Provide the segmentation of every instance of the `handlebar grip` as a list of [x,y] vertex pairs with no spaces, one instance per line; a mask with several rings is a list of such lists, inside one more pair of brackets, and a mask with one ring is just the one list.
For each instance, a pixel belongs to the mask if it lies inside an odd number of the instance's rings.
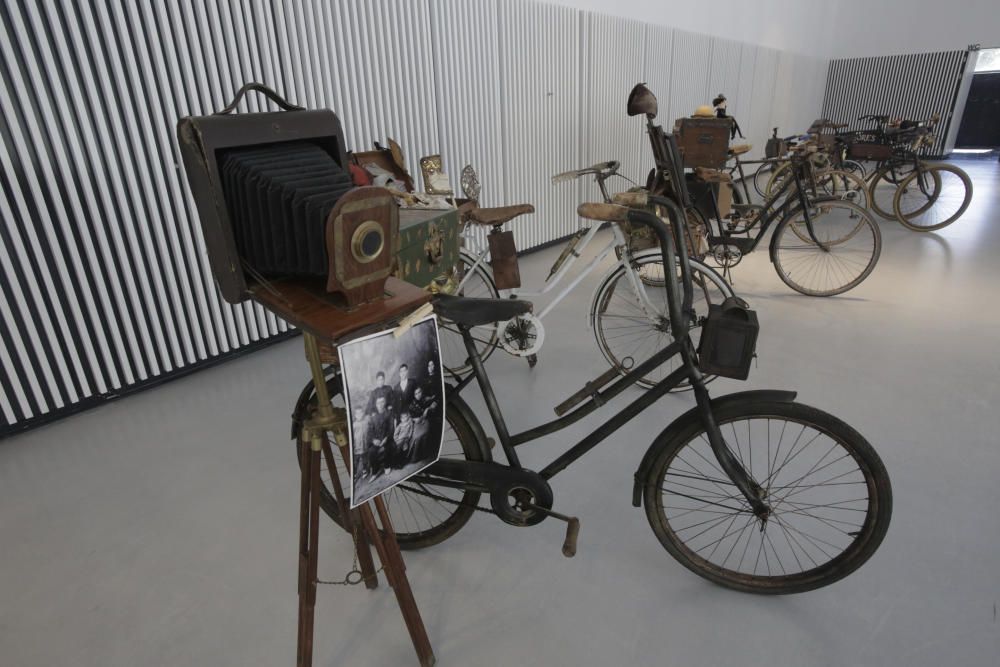
[[612,222],[618,222],[625,221],[627,217],[629,209],[621,205],[602,203],[583,203],[578,206],[577,212],[579,216],[584,218],[601,221]]
[[577,540],[580,528],[580,522],[578,518],[573,517],[568,520],[566,536],[562,549],[563,556],[570,558],[575,556],[577,549]]
[[613,195],[613,203],[623,206],[630,207],[643,208],[648,205],[648,192],[623,192]]

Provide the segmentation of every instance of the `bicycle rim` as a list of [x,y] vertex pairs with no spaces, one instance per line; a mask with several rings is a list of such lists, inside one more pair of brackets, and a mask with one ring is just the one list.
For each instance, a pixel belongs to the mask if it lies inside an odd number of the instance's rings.
[[861,283],[873,270],[880,254],[881,240],[879,229],[870,215],[863,209],[847,202],[835,201],[814,203],[810,209],[813,231],[821,246],[814,242],[808,233],[801,211],[786,218],[775,231],[772,259],[779,277],[794,290],[809,296],[830,296],[846,292]]

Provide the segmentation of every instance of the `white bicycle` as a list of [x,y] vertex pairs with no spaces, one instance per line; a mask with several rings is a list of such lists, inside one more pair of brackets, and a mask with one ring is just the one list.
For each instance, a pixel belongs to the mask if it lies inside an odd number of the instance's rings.
[[[514,356],[525,357],[533,367],[545,338],[543,319],[614,251],[619,259],[604,275],[594,293],[588,321],[601,351],[616,372],[623,375],[634,365],[648,358],[671,342],[661,255],[658,246],[635,252],[628,233],[617,223],[610,223],[611,238],[583,268],[570,277],[571,270],[603,225],[583,222],[578,232],[570,238],[542,286],[537,289],[498,289],[490,259],[490,247],[474,231],[475,227],[490,227],[489,234],[502,234],[506,223],[535,209],[529,205],[489,208],[462,206],[462,245],[454,294],[469,297],[507,298],[529,300],[559,290],[542,312],[523,315],[500,323],[476,328],[473,333],[480,354],[484,360],[499,346]],[[697,342],[700,328],[710,306],[734,295],[730,285],[712,268],[692,258],[690,263],[695,289],[691,336]],[[455,376],[466,376],[471,369],[463,341],[457,330],[445,321],[442,325],[441,347],[444,366]],[[612,201],[604,182],[617,174],[619,162],[611,161],[553,176],[554,184],[593,175],[606,201]],[[673,370],[680,361],[675,360],[659,367],[640,380],[641,385],[651,387]],[[475,201],[479,194],[478,179],[469,166],[462,174],[462,185],[469,200]]]

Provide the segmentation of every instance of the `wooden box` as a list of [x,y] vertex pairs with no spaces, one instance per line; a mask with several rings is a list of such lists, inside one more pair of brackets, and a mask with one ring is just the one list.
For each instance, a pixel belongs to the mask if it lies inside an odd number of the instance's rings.
[[689,168],[701,167],[716,169],[724,168],[727,160],[732,123],[732,118],[680,118],[675,122],[674,133],[677,137],[684,167]]
[[442,210],[410,209],[400,209],[400,239],[396,277],[422,288],[427,288],[436,282],[441,286],[448,280],[459,260],[459,222],[458,213],[456,209]]

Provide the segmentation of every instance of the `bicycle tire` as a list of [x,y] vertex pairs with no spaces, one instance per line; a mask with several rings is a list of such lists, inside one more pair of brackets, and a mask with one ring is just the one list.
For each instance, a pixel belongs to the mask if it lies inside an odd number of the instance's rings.
[[770,162],[765,162],[758,167],[753,176],[753,181],[754,189],[761,198],[766,198],[765,191],[772,172],[774,168],[774,163]]
[[[622,375],[628,372],[627,358],[632,357],[634,364],[640,363],[673,341],[667,322],[665,280],[653,281],[639,280],[643,285],[652,289],[651,301],[661,312],[660,321],[655,323],[648,320],[639,307],[625,277],[625,266],[619,265],[605,275],[595,294],[591,308],[591,323],[598,346],[608,363]],[[717,272],[697,260],[689,259],[695,291],[694,307],[696,316],[692,322],[691,332],[697,335],[701,325],[700,318],[707,316],[709,304],[722,302],[726,297],[733,296],[732,288]],[[644,270],[663,272],[659,249],[633,256],[634,269],[641,275]],[[638,385],[649,388],[677,368],[680,362],[679,358],[673,358],[639,380]],[[675,392],[691,389],[686,380],[670,391]],[[616,289],[620,284],[624,289],[621,294],[616,294]],[[610,309],[621,310],[621,313],[609,313]],[[714,375],[705,379],[710,382]],[[624,349],[617,348],[620,342]]]
[[[888,473],[874,449],[855,429],[832,415],[800,403],[753,398],[718,406],[713,411],[729,450],[740,462],[773,510],[763,524],[718,464],[699,418],[692,419],[679,428],[667,427],[651,445],[643,496],[648,523],[663,546],[678,562],[705,579],[730,589],[761,594],[787,594],[804,592],[832,584],[857,570],[873,555],[885,537],[891,520],[892,494]],[[821,483],[808,484],[813,473],[820,477]],[[806,453],[822,437],[821,446]],[[782,559],[789,552],[794,559]]]
[[[914,209],[904,208],[903,202],[908,193],[914,190],[914,184],[921,174],[921,170],[915,170],[899,184],[893,202],[893,209],[897,219],[903,226],[914,231],[925,232],[941,229],[951,224],[964,214],[971,202],[973,190],[971,179],[965,171],[954,165],[944,163],[929,165],[926,170],[934,177],[934,192],[925,204],[919,205]],[[943,207],[947,207],[944,221],[935,218],[931,224],[922,224],[925,215],[929,215],[935,211],[940,211]],[[955,207],[957,191],[950,185],[955,182],[943,174],[951,174],[956,177],[964,190],[961,196],[961,202]],[[956,209],[949,216],[947,212],[952,208]]]
[[[818,247],[806,232],[794,229],[794,225],[805,225],[795,218],[801,214],[801,209],[785,217],[775,230],[771,248],[771,258],[776,271],[783,282],[797,292],[810,296],[834,296],[854,288],[871,274],[879,258],[881,250],[881,236],[879,228],[868,211],[846,201],[831,200],[812,203],[810,211],[813,216],[813,228],[819,240],[827,249]],[[805,280],[812,277],[821,278],[817,272],[825,269],[822,274],[828,278],[824,287],[805,285]]]
[[778,167],[773,170],[767,182],[764,194],[765,199],[770,199],[773,193],[780,191],[782,183],[782,179],[787,178],[791,171],[792,165],[790,161],[786,161]]
[[872,175],[868,185],[868,194],[869,208],[883,219],[894,220],[895,216],[892,210],[892,203],[897,185],[889,178],[890,172],[887,167],[881,167]]
[[868,191],[867,186],[863,179],[856,174],[846,170],[834,169],[822,173],[817,176],[817,185],[827,196],[833,196],[858,205],[864,208],[869,208],[868,201]]
[[[447,371],[456,376],[464,376],[472,371],[461,334],[448,320],[440,319],[439,337],[441,346],[442,364]],[[461,275],[465,274],[469,267],[474,266],[472,283],[468,283],[455,295],[473,298],[500,298],[494,279],[483,262],[476,265],[475,258],[462,251],[459,257]],[[473,331],[477,350],[484,362],[498,348],[498,334],[495,324],[488,327],[476,327]]]
[[[397,540],[402,549],[418,549],[438,544],[456,533],[471,517],[480,498],[479,492],[438,487],[424,490],[453,500],[454,504],[436,500],[437,511],[423,510],[427,525],[415,530],[412,526],[419,520],[414,503],[428,503],[436,499],[411,491],[421,485],[410,478],[382,495],[392,518]],[[484,446],[476,436],[477,430],[466,416],[472,414],[458,395],[448,395],[445,413],[446,425],[441,454],[442,458],[458,458],[471,461],[485,461]],[[309,444],[301,439],[301,424],[316,406],[316,397],[311,380],[302,391],[293,413],[293,430],[300,467]],[[321,467],[320,507],[340,528],[344,525],[331,483],[330,473],[324,456]],[[328,371],[327,387],[334,407],[343,407],[341,376]],[[351,479],[349,466],[345,464],[337,448],[333,446],[333,457],[339,478],[349,484]]]

